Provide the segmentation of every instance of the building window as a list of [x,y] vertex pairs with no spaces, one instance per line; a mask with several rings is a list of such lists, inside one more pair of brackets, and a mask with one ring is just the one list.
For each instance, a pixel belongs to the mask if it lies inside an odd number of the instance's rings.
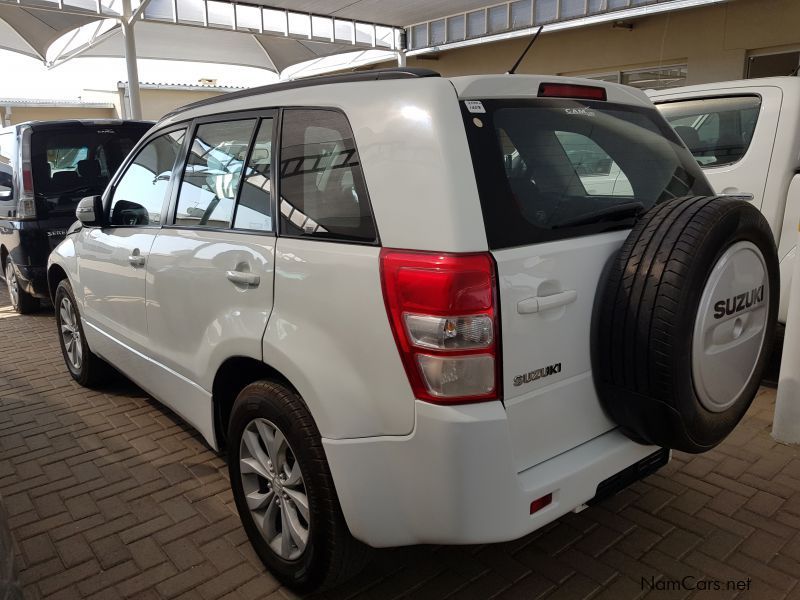
[[778,76],[788,76],[797,74],[800,67],[800,51],[752,56],[748,57],[747,61],[746,78],[756,78]]
[[684,65],[674,65],[604,73],[581,75],[577,75],[583,78],[611,82],[620,83],[641,89],[667,89],[686,85],[688,66]]

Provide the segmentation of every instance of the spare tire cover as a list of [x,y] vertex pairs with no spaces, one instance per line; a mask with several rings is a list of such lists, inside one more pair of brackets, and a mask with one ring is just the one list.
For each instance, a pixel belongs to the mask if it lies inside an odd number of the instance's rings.
[[777,317],[779,294],[779,272],[775,242],[765,218],[754,206],[740,199],[722,196],[677,198],[657,205],[642,216],[608,267],[598,298],[593,325],[593,369],[601,404],[623,432],[636,441],[691,452],[704,452],[721,442],[741,420],[755,396],[771,349]]

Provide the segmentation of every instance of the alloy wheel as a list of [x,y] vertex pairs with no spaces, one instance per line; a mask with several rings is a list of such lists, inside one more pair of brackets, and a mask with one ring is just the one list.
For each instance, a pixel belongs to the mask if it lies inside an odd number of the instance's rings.
[[61,299],[59,307],[59,327],[66,357],[73,369],[79,371],[83,362],[83,352],[81,334],[77,314],[71,301],[67,296]]
[[278,427],[267,419],[258,418],[251,421],[245,428],[240,442],[239,461],[243,490],[251,515],[263,538],[274,552],[283,560],[295,560],[302,555],[308,543],[310,527],[309,506],[305,483],[299,465],[287,440]]
[[9,259],[6,265],[5,277],[11,302],[13,307],[17,308],[19,301],[19,292],[18,281],[12,264]]

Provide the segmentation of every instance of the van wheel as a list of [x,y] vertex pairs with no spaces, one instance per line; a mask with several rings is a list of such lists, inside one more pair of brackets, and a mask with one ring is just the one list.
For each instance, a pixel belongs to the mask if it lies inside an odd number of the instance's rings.
[[653,208],[640,219],[613,260],[596,311],[593,336],[593,369],[600,402],[622,431],[637,441],[694,453],[706,451],[721,442],[742,419],[757,392],[770,355],[776,325],[779,296],[778,258],[771,231],[763,215],[752,204],[730,197],[694,197],[669,200]]
[[60,344],[65,363],[73,379],[83,386],[91,388],[98,387],[108,379],[111,367],[91,351],[85,336],[78,307],[68,280],[64,279],[57,286],[55,297],[55,312]]
[[306,406],[297,394],[285,385],[268,381],[258,381],[245,387],[235,401],[230,420],[228,442],[228,462],[232,491],[243,526],[258,556],[273,575],[294,591],[305,592],[335,586],[358,572],[366,562],[369,548],[352,537],[343,517],[318,430]]
[[29,314],[34,312],[39,309],[40,305],[39,301],[21,288],[16,273],[16,269],[10,257],[6,260],[5,273],[5,278],[12,307],[18,314]]

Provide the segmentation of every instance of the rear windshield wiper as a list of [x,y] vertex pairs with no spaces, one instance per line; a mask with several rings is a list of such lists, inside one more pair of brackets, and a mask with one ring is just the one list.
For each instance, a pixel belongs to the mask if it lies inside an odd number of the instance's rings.
[[579,215],[573,218],[561,222],[551,227],[555,229],[576,226],[611,220],[620,220],[632,217],[638,217],[644,210],[644,204],[640,202],[625,202],[627,203],[617,204]]

